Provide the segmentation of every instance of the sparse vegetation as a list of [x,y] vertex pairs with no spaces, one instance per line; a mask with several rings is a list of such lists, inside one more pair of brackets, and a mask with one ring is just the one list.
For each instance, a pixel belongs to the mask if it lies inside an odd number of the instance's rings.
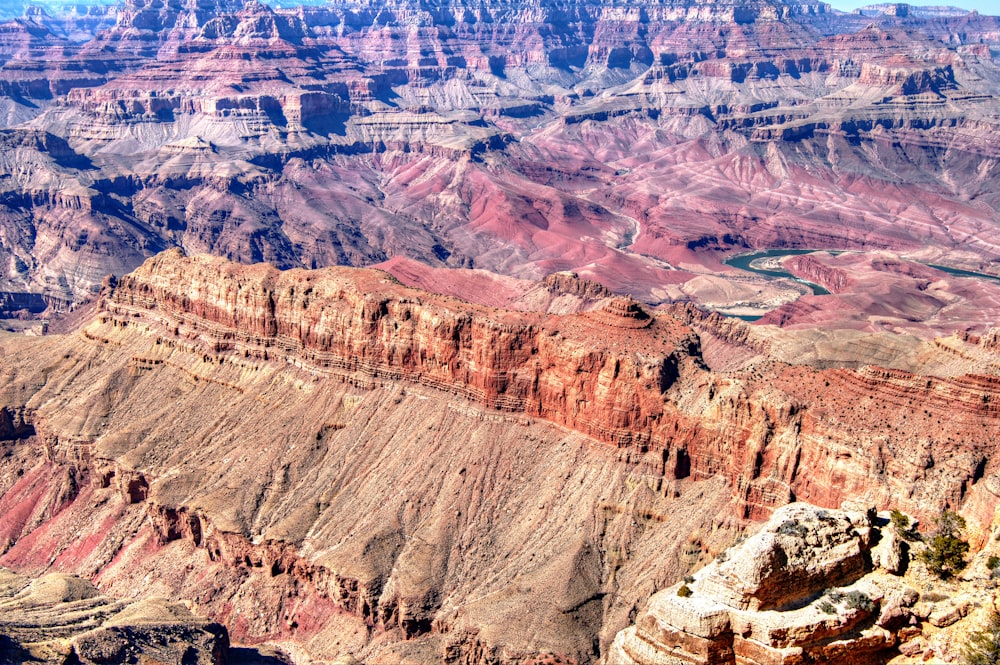
[[691,596],[693,593],[689,586],[686,584],[682,584],[677,591],[677,596],[684,598]]
[[960,537],[966,525],[964,518],[952,511],[945,510],[937,519],[935,531],[929,540],[927,549],[919,554],[919,558],[927,567],[930,571],[942,579],[949,579],[964,569],[967,564],[965,557],[969,550],[969,543]]
[[786,520],[777,528],[777,533],[790,536],[805,537],[809,531],[808,527],[801,523],[793,520]]
[[861,591],[857,590],[853,590],[845,592],[835,588],[828,588],[823,593],[824,598],[817,608],[827,614],[832,614],[836,612],[836,605],[843,603],[850,609],[860,609],[866,612],[872,612],[875,608],[875,602],[867,595]]
[[993,611],[984,629],[969,634],[968,641],[963,653],[965,665],[1000,665],[1000,615]]
[[845,599],[845,594],[837,589],[831,589],[828,589],[824,592],[826,596],[832,603],[836,604],[841,602]]
[[875,608],[875,603],[871,598],[862,592],[857,590],[853,590],[845,594],[846,602],[846,606],[850,609],[858,609],[867,612],[872,612]]
[[987,566],[991,571],[1000,568],[1000,556],[995,555],[991,555],[987,561]]
[[909,517],[897,509],[890,510],[890,522],[897,536],[905,540],[912,540],[914,536],[911,522]]

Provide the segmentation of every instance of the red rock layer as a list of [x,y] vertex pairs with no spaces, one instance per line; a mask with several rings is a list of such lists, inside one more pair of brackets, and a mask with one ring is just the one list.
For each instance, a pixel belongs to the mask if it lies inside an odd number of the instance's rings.
[[346,269],[280,272],[267,266],[244,267],[205,257],[185,258],[176,250],[156,257],[118,283],[105,300],[100,320],[112,326],[153,325],[168,343],[195,342],[212,357],[244,356],[306,364],[323,371],[415,382],[451,392],[493,408],[536,416],[642,454],[655,453],[657,472],[670,478],[726,476],[745,517],[757,517],[795,497],[830,506],[859,493],[902,503],[918,514],[932,506],[956,505],[989,468],[993,437],[1000,431],[1000,381],[987,377],[937,379],[877,368],[820,371],[804,367],[768,365],[725,377],[708,374],[702,361],[698,335],[672,315],[652,315],[625,299],[608,299],[595,311],[580,315],[550,316],[491,309],[402,287],[384,273]]
[[696,364],[697,338],[674,318],[653,318],[634,302],[609,298],[602,309],[578,316],[550,317],[493,310],[446,298],[429,299],[422,293],[401,286],[384,273],[332,268],[318,275],[299,271],[282,273],[267,265],[247,268],[205,258],[183,259],[177,250],[154,258],[120,281],[104,305],[106,313],[124,324],[131,314],[154,317],[180,335],[190,335],[210,344],[213,352],[242,351],[266,357],[294,357],[323,369],[358,372],[374,377],[409,380],[455,392],[489,407],[542,417],[620,446],[665,447],[661,432],[668,417],[664,412],[665,395],[686,367]]
[[[348,651],[382,662],[444,658],[480,665],[555,655],[590,663],[631,620],[633,606],[721,550],[736,530],[796,497],[829,507],[857,495],[928,518],[944,506],[974,505],[974,515],[991,516],[996,506],[994,444],[1000,429],[997,380],[976,376],[941,379],[879,369],[822,371],[760,360],[749,369],[714,375],[703,366],[697,329],[732,348],[755,344],[743,327],[679,306],[672,313],[646,310],[627,298],[605,298],[589,313],[562,316],[504,311],[404,287],[381,271],[344,268],[286,272],[173,252],[159,255],[106,289],[96,319],[74,336],[0,339],[0,437],[5,454],[0,460],[0,564],[34,572],[54,567],[95,578],[110,596],[155,593],[192,598],[200,611],[225,622],[237,641],[283,639],[320,651],[326,661]],[[564,287],[595,295],[595,287],[566,282]]]

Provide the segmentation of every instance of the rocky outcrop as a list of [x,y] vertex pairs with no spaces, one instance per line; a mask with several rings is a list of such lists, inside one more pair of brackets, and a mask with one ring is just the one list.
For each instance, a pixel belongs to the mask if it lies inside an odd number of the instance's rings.
[[616,665],[675,663],[768,665],[795,662],[824,663],[883,663],[896,653],[896,645],[920,633],[914,608],[919,594],[899,579],[872,568],[872,545],[884,537],[892,538],[891,529],[879,529],[872,513],[820,509],[806,504],[791,504],[776,511],[761,531],[745,542],[728,550],[691,578],[655,594],[634,625],[618,634],[604,662]]
[[842,269],[830,267],[824,264],[815,257],[808,255],[793,256],[785,262],[786,267],[795,275],[807,281],[820,285],[832,293],[840,293],[848,289],[851,283],[848,273]]
[[611,297],[612,293],[601,284],[587,280],[581,280],[577,274],[572,272],[559,272],[546,276],[543,283],[552,292],[577,296],[587,300],[598,300]]
[[102,595],[89,581],[68,574],[52,573],[34,579],[0,568],[0,608],[4,612],[0,624],[0,656],[5,662],[78,663],[120,665],[137,662],[189,663],[193,665],[223,665],[228,662],[229,640],[224,626],[194,616],[182,603],[159,599],[150,599],[132,603],[112,600]]

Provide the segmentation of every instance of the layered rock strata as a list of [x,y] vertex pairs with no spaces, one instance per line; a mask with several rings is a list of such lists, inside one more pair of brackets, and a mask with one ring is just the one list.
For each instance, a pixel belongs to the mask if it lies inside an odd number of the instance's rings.
[[[840,501],[864,486],[872,450],[890,484],[926,476],[898,466],[911,464],[912,452],[900,458],[891,450],[932,450],[929,470],[942,457],[965,460],[939,480],[938,500],[957,502],[982,473],[989,439],[1000,413],[994,405],[998,379],[981,375],[932,380],[878,367],[825,371],[783,366],[730,379],[708,375],[702,362],[699,336],[672,316],[652,315],[634,302],[610,297],[592,312],[566,317],[509,313],[437,298],[428,300],[375,272],[280,273],[269,267],[244,268],[206,257],[184,258],[174,250],[146,263],[140,270],[121,279],[110,293],[99,321],[104,325],[150,325],[165,333],[164,345],[191,339],[220,357],[229,354],[307,364],[321,371],[358,372],[377,379],[406,380],[452,392],[489,407],[543,418],[615,445],[659,456],[658,472],[677,478],[706,478],[721,472],[746,491],[747,516],[795,497],[827,492],[825,501]],[[841,482],[824,483],[826,473],[841,475],[844,461],[858,467]],[[787,441],[794,453],[767,450],[772,441]],[[859,441],[844,428],[861,424],[867,434]],[[867,450],[864,461],[842,448],[853,444]],[[877,396],[878,404],[871,410],[858,400]],[[808,476],[799,475],[800,466],[811,468]],[[947,421],[934,415],[948,411]]]
[[[765,361],[720,376],[708,372],[690,311],[654,311],[626,298],[604,298],[583,314],[555,315],[499,310],[403,287],[385,272],[344,268],[283,271],[170,251],[128,276],[108,281],[95,319],[74,334],[37,339],[2,337],[3,449],[0,465],[0,564],[35,574],[54,569],[83,574],[115,598],[157,595],[191,598],[196,610],[224,623],[239,642],[276,641],[321,660],[350,656],[369,662],[519,662],[529,658],[595,663],[645,599],[719,553],[751,519],[764,518],[794,497],[833,507],[848,496],[863,495],[926,518],[944,506],[970,506],[970,523],[988,524],[996,502],[991,451],[998,427],[996,379],[986,376],[931,377],[878,368],[823,370]],[[706,319],[699,326],[736,345],[740,335]],[[601,294],[562,275],[563,289]]]
[[[997,19],[976,14],[909,17],[881,12],[871,17],[835,12],[821,2],[655,2],[626,8],[579,0],[566,4],[455,1],[432,7],[406,2],[273,9],[259,2],[126,1],[109,27],[106,16],[57,18],[35,11],[0,28],[0,127],[45,133],[52,138],[0,165],[0,291],[42,293],[78,303],[90,296],[104,274],[128,272],[157,251],[176,246],[247,262],[268,261],[285,268],[377,264],[402,254],[433,267],[477,268],[527,280],[568,269],[649,303],[686,298],[721,309],[746,301],[759,313],[800,297],[800,291],[741,280],[718,264],[721,257],[750,248],[884,249],[973,269],[985,268],[1000,254],[991,231],[997,219],[994,92],[1000,76],[989,47],[1000,42]],[[923,320],[923,298],[910,286],[901,295],[901,321]],[[947,318],[916,332],[926,336],[969,326],[967,320]],[[976,293],[968,307],[981,310],[989,297]]]
[[102,595],[89,581],[67,574],[53,573],[34,579],[0,568],[0,609],[4,613],[0,622],[0,659],[8,663],[20,662],[102,664],[115,665],[139,662],[182,663],[194,665],[223,665],[228,662],[229,642],[226,629],[219,624],[195,617],[183,604],[162,599],[152,599],[135,602],[114,601]]

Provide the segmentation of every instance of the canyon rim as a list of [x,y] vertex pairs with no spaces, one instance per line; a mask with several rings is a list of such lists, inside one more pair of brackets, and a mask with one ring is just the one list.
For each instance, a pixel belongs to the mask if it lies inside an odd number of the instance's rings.
[[[568,665],[966,662],[966,647],[991,623],[999,565],[1000,247],[1000,18],[954,8],[880,4],[845,13],[824,3],[775,0],[478,0],[285,3],[128,0],[122,3],[0,7],[0,659],[4,662]],[[964,557],[960,569],[934,573],[935,522],[953,514]]]

